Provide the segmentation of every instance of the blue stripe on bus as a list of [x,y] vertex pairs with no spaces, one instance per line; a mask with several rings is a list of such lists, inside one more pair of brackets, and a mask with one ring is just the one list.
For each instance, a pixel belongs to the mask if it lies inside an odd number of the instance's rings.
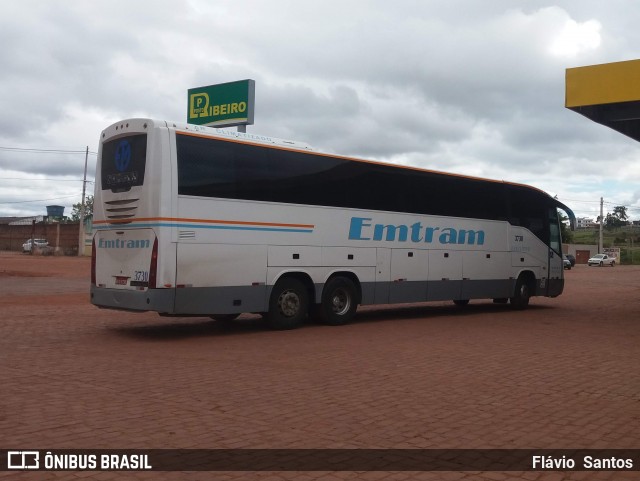
[[167,223],[152,223],[146,224],[123,223],[119,224],[114,224],[107,226],[92,226],[96,230],[107,230],[136,228],[149,227],[173,227],[182,228],[205,229],[241,230],[246,231],[286,232],[297,233],[312,233],[313,229],[282,228],[272,227],[248,227],[238,226],[216,225],[187,224]]

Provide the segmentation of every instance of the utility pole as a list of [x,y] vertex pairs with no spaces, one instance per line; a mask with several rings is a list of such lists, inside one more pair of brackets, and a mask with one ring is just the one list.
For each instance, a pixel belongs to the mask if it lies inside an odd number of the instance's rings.
[[603,197],[601,197],[600,202],[600,216],[599,237],[599,247],[598,252],[601,253],[603,252],[603,225],[604,221],[603,210]]
[[85,233],[84,230],[85,208],[86,181],[87,172],[88,154],[88,145],[86,148],[85,158],[84,173],[83,182],[82,197],[80,209],[79,241],[78,244],[78,256],[83,256],[84,254]]

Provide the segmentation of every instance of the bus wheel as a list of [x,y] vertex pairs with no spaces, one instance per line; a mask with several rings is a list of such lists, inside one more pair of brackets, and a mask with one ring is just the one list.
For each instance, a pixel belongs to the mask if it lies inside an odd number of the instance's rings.
[[515,290],[514,297],[510,298],[511,307],[515,309],[520,310],[524,309],[528,306],[531,294],[531,289],[529,284],[524,277],[520,276],[517,280]]
[[328,281],[323,290],[322,299],[320,310],[321,318],[324,323],[330,325],[343,325],[349,322],[355,314],[358,303],[357,289],[353,282],[349,279],[345,277],[334,277]]
[[269,308],[268,321],[271,328],[281,330],[292,329],[298,327],[303,321],[307,315],[308,311],[309,294],[303,283],[297,279],[290,277],[282,279],[276,283],[272,291]]
[[455,299],[457,300],[453,300],[453,302],[456,306],[463,307],[467,306],[469,303],[470,302],[469,299]]

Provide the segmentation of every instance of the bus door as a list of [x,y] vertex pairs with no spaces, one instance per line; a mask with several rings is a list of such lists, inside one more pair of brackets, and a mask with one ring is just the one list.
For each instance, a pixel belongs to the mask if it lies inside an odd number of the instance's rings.
[[552,296],[560,294],[556,291],[559,287],[560,281],[563,277],[563,261],[561,237],[558,213],[555,207],[549,209],[548,214],[549,236],[548,275],[548,281],[546,285],[546,290],[545,295]]

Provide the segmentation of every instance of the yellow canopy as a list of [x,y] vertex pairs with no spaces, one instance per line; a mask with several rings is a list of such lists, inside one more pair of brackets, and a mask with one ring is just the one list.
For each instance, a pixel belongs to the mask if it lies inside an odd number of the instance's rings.
[[640,60],[627,61],[566,69],[566,87],[565,106],[581,114],[594,121],[614,129],[636,140],[640,140]]

